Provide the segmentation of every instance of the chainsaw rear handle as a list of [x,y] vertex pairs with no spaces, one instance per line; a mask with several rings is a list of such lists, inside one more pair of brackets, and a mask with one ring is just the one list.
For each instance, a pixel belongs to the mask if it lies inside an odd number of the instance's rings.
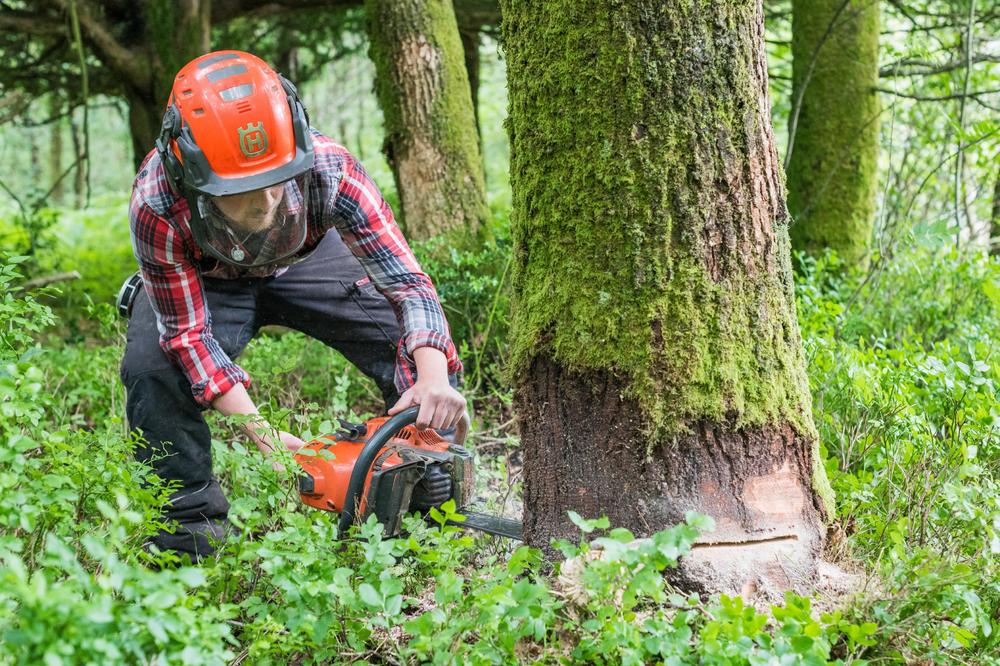
[[[355,512],[371,467],[378,455],[388,442],[404,428],[416,422],[420,407],[415,406],[398,413],[387,421],[367,440],[357,458],[350,478],[338,524],[339,534],[344,535],[355,520]],[[469,429],[469,415],[465,412],[456,429],[455,444],[463,445]]]

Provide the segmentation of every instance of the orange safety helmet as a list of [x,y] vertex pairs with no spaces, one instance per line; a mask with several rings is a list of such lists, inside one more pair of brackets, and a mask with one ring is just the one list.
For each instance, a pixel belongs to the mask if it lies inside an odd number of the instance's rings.
[[[171,184],[188,199],[193,236],[203,250],[224,261],[243,266],[257,266],[274,263],[300,250],[306,236],[309,173],[315,161],[308,117],[294,85],[254,55],[240,51],[218,51],[198,57],[183,67],[176,75],[156,147]],[[280,211],[270,211],[266,229],[258,229],[227,218],[212,199],[274,188],[285,183],[283,192],[279,187]]]

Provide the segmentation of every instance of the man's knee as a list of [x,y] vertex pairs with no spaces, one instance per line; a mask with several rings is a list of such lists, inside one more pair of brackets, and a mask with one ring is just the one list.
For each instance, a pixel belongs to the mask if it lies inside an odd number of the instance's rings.
[[150,371],[126,377],[126,415],[130,428],[138,432],[141,440],[136,450],[137,459],[151,466],[158,476],[168,481],[178,481],[185,486],[206,483],[212,476],[211,435],[200,408],[194,400],[189,384],[183,374],[172,367],[158,371]]

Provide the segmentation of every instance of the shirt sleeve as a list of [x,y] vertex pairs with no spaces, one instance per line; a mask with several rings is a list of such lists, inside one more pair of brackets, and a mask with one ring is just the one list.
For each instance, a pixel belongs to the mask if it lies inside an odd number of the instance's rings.
[[366,271],[374,285],[390,302],[400,323],[402,334],[398,347],[395,381],[397,389],[401,392],[412,386],[417,378],[413,352],[420,347],[432,347],[445,353],[449,375],[460,372],[462,367],[435,288],[429,277],[423,272],[396,223],[392,212],[379,190],[358,161],[348,153],[344,161],[343,173],[333,203],[334,222],[343,239]]
[[167,220],[157,215],[134,194],[130,208],[130,226],[134,253],[138,262],[144,285],[156,317],[160,345],[170,360],[181,369],[189,380],[194,398],[201,407],[208,407],[216,397],[225,393],[238,383],[248,386],[250,381],[246,372],[232,361],[214,338],[211,331],[211,315],[206,303],[199,271],[189,259],[181,236]]

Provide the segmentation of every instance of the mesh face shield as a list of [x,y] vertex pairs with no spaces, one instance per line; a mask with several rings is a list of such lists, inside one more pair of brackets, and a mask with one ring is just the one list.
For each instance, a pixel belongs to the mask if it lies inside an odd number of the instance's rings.
[[235,206],[203,193],[194,193],[188,198],[191,205],[191,228],[197,243],[206,253],[223,262],[240,267],[248,268],[280,263],[298,252],[305,243],[308,223],[308,196],[311,171],[306,172],[266,191],[274,198],[269,202],[261,189],[232,197],[241,199],[241,204]]

